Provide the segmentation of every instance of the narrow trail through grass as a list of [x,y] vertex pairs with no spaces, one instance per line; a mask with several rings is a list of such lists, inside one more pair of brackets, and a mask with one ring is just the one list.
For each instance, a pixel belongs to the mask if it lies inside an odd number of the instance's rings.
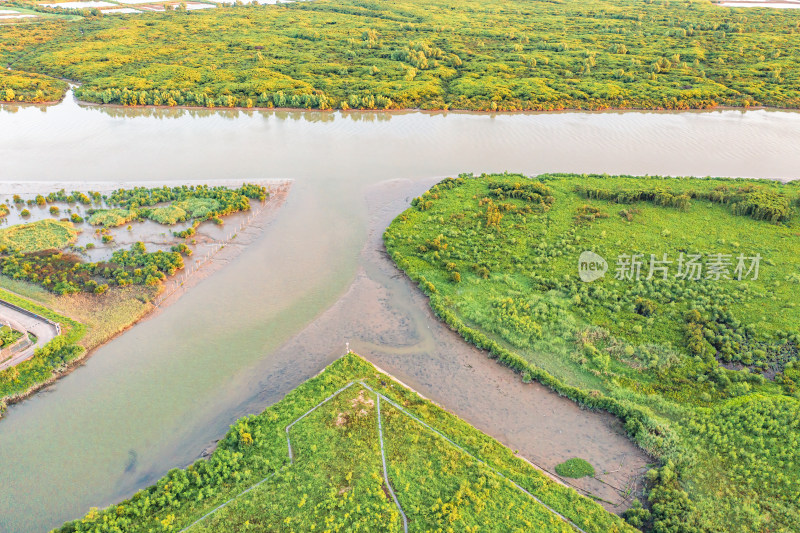
[[384,448],[384,436],[381,411],[381,404],[382,400],[454,447],[478,463],[488,468],[495,475],[511,484],[538,504],[573,528],[581,533],[586,533],[583,529],[564,516],[547,505],[534,495],[514,481],[493,468],[483,461],[470,453],[444,434],[424,422],[384,395],[378,392],[361,380],[350,382],[320,402],[293,421],[286,428],[286,434],[289,463],[259,481],[215,508],[185,528],[181,529],[179,533],[185,532],[227,506],[231,503],[260,486],[274,477],[280,472],[295,463],[290,434],[292,427],[354,385],[358,384],[373,393],[376,398],[378,425],[378,431],[385,483],[392,498],[402,518],[404,533],[408,532],[408,519],[396,494],[389,479],[386,456]]

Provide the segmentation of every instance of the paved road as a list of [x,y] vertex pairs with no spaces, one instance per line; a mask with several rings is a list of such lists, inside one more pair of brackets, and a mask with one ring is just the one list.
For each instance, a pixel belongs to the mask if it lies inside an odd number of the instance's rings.
[[8,321],[19,324],[28,331],[32,333],[38,338],[35,344],[16,354],[9,360],[0,363],[0,370],[14,366],[32,357],[36,349],[44,345],[58,335],[58,331],[54,325],[40,318],[35,318],[10,307],[4,302],[0,300],[0,322],[4,322]]

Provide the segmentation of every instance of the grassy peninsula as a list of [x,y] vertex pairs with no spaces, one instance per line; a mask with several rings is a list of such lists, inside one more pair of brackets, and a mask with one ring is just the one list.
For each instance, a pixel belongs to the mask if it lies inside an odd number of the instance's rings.
[[628,512],[631,524],[653,531],[789,531],[800,520],[800,462],[796,453],[800,435],[800,377],[797,284],[800,279],[800,186],[766,181],[585,175],[547,175],[532,177],[504,174],[448,178],[412,202],[412,206],[394,220],[383,237],[393,260],[425,291],[436,314],[466,339],[521,374],[523,381],[537,380],[589,408],[605,409],[621,417],[632,439],[661,460],[661,466],[648,473],[650,511],[638,507]]
[[88,515],[57,530],[62,533],[106,531],[144,532],[148,531],[231,532],[254,531],[404,531],[404,518],[409,531],[469,531],[496,530],[500,523],[504,531],[574,532],[570,521],[589,533],[634,531],[624,521],[573,490],[555,482],[491,438],[398,383],[351,352],[260,414],[243,418],[234,425],[208,460],[200,460],[183,470],[175,469],[154,485],[136,493],[131,499],[103,510],[92,510]]

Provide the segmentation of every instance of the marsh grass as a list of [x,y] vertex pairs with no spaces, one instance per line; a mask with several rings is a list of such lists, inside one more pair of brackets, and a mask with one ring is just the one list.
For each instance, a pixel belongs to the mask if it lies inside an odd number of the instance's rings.
[[111,227],[115,227],[123,225],[137,218],[137,214],[135,210],[123,209],[98,209],[91,213],[88,219],[89,224],[97,226]]
[[161,224],[168,225],[173,225],[186,219],[187,215],[186,211],[176,205],[170,205],[166,206],[148,209],[144,211],[145,216],[150,219]]

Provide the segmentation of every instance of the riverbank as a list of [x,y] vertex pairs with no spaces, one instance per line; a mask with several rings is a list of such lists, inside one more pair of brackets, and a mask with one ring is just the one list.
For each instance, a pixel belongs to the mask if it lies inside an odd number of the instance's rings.
[[[499,0],[471,1],[456,13],[443,0],[408,0],[380,8],[344,0],[334,8],[329,2],[304,2],[267,6],[240,6],[213,10],[86,19],[78,25],[43,24],[33,29],[8,26],[0,37],[0,59],[26,72],[45,72],[82,79],[81,98],[97,102],[143,105],[197,105],[203,107],[258,107],[333,109],[465,109],[477,111],[582,109],[698,109],[722,105],[800,107],[798,75],[791,66],[800,44],[794,33],[796,20],[790,10],[753,10],[743,19],[741,12],[704,3],[656,5],[628,0],[569,1],[507,11]],[[86,39],[102,39],[108,55],[99,58],[87,53]],[[139,64],[115,60],[119,56],[157,49]],[[506,27],[502,33],[476,31],[476,20],[484,27]],[[211,67],[220,71],[214,80],[201,77]],[[276,32],[256,33],[253,26],[275,28]],[[225,62],[226,57],[246,58],[247,62]],[[443,38],[430,40],[431,27]],[[778,42],[781,53],[767,52]],[[695,44],[690,51],[685,48],[687,38]],[[248,86],[232,81],[247,78]],[[62,57],[74,57],[67,65]],[[231,43],[218,36],[229,35]],[[640,39],[645,34],[658,39]]]
[[[338,113],[343,115],[365,113],[379,114],[388,116],[413,112],[420,112],[428,114],[440,114],[444,113],[488,115],[530,115],[572,113],[664,112],[668,113],[683,112],[744,111],[758,111],[756,110],[795,112],[800,111],[800,105],[793,107],[780,107],[760,105],[735,105],[717,104],[700,107],[682,107],[672,108],[660,106],[638,106],[616,107],[612,105],[588,108],[577,106],[573,107],[561,105],[554,109],[478,109],[451,107],[417,107],[380,109],[374,108],[336,108],[320,109],[301,107],[259,106],[229,106],[157,105],[150,104],[142,105],[125,105],[113,103],[102,103],[84,100],[74,96],[72,88],[68,88],[59,100],[39,102],[11,101],[0,101],[0,106],[37,107],[46,107],[60,104],[70,98],[81,107],[111,110],[145,110],[162,111],[177,110],[217,112],[236,111],[251,112],[304,112],[330,115]],[[74,85],[81,83],[71,80],[64,80]]]

